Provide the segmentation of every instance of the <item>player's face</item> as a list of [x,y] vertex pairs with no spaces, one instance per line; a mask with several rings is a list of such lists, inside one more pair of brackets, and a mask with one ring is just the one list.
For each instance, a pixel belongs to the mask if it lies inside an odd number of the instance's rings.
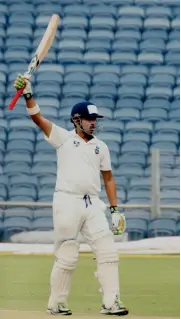
[[83,118],[81,120],[81,124],[84,132],[86,132],[86,133],[91,135],[94,134],[96,127],[96,118],[87,119]]

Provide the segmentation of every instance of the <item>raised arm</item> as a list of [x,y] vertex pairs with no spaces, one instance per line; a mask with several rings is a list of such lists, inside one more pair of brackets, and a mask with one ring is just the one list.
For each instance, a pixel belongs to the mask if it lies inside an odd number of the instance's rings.
[[23,79],[25,78],[21,75],[18,75],[14,83],[14,86],[17,90],[21,88],[24,88],[23,95],[25,99],[26,103],[27,111],[31,117],[33,121],[44,133],[47,137],[49,137],[52,129],[52,122],[47,119],[41,115],[39,106],[37,104],[34,98],[33,97],[31,85],[30,81]]

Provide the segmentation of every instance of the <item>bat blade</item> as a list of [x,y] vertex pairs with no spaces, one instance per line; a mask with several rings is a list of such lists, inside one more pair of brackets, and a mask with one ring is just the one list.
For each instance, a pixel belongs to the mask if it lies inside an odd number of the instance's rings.
[[[60,17],[56,14],[53,14],[49,22],[45,32],[37,49],[28,66],[28,68],[24,75],[27,79],[30,79],[32,75],[36,70],[39,65],[46,55],[53,42],[58,26]],[[9,110],[13,110],[18,100],[21,95],[23,90],[21,89],[17,91],[17,92],[10,103],[8,107]]]

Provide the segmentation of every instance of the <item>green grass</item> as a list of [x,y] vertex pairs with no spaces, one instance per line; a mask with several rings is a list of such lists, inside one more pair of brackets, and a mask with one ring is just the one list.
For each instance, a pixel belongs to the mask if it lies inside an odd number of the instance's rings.
[[[161,256],[161,258],[154,257],[146,258],[131,257],[127,258],[120,258],[120,278],[121,298],[130,309],[131,313],[137,315],[162,316],[179,316],[179,256],[173,256],[172,258]],[[4,256],[0,255],[0,308],[9,309],[43,310],[46,308],[49,291],[49,278],[53,261],[53,257],[49,256]],[[96,268],[96,264],[89,255],[81,255],[76,271],[75,271],[69,303],[74,312],[94,313],[98,311],[101,301],[101,297],[98,291],[99,286],[93,274]]]

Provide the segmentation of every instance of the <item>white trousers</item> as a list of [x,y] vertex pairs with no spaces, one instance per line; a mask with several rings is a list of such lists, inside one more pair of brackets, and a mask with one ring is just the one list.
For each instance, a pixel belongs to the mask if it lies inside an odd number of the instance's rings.
[[86,241],[92,246],[93,242],[100,238],[105,236],[105,234],[112,234],[109,228],[108,222],[104,212],[105,212],[106,206],[98,197],[94,196],[91,197],[86,200],[82,197],[77,195],[61,192],[57,192],[54,194],[53,205],[53,217],[54,225],[55,247],[55,252],[60,246],[60,244],[64,241],[77,239],[79,232],[83,236]]

